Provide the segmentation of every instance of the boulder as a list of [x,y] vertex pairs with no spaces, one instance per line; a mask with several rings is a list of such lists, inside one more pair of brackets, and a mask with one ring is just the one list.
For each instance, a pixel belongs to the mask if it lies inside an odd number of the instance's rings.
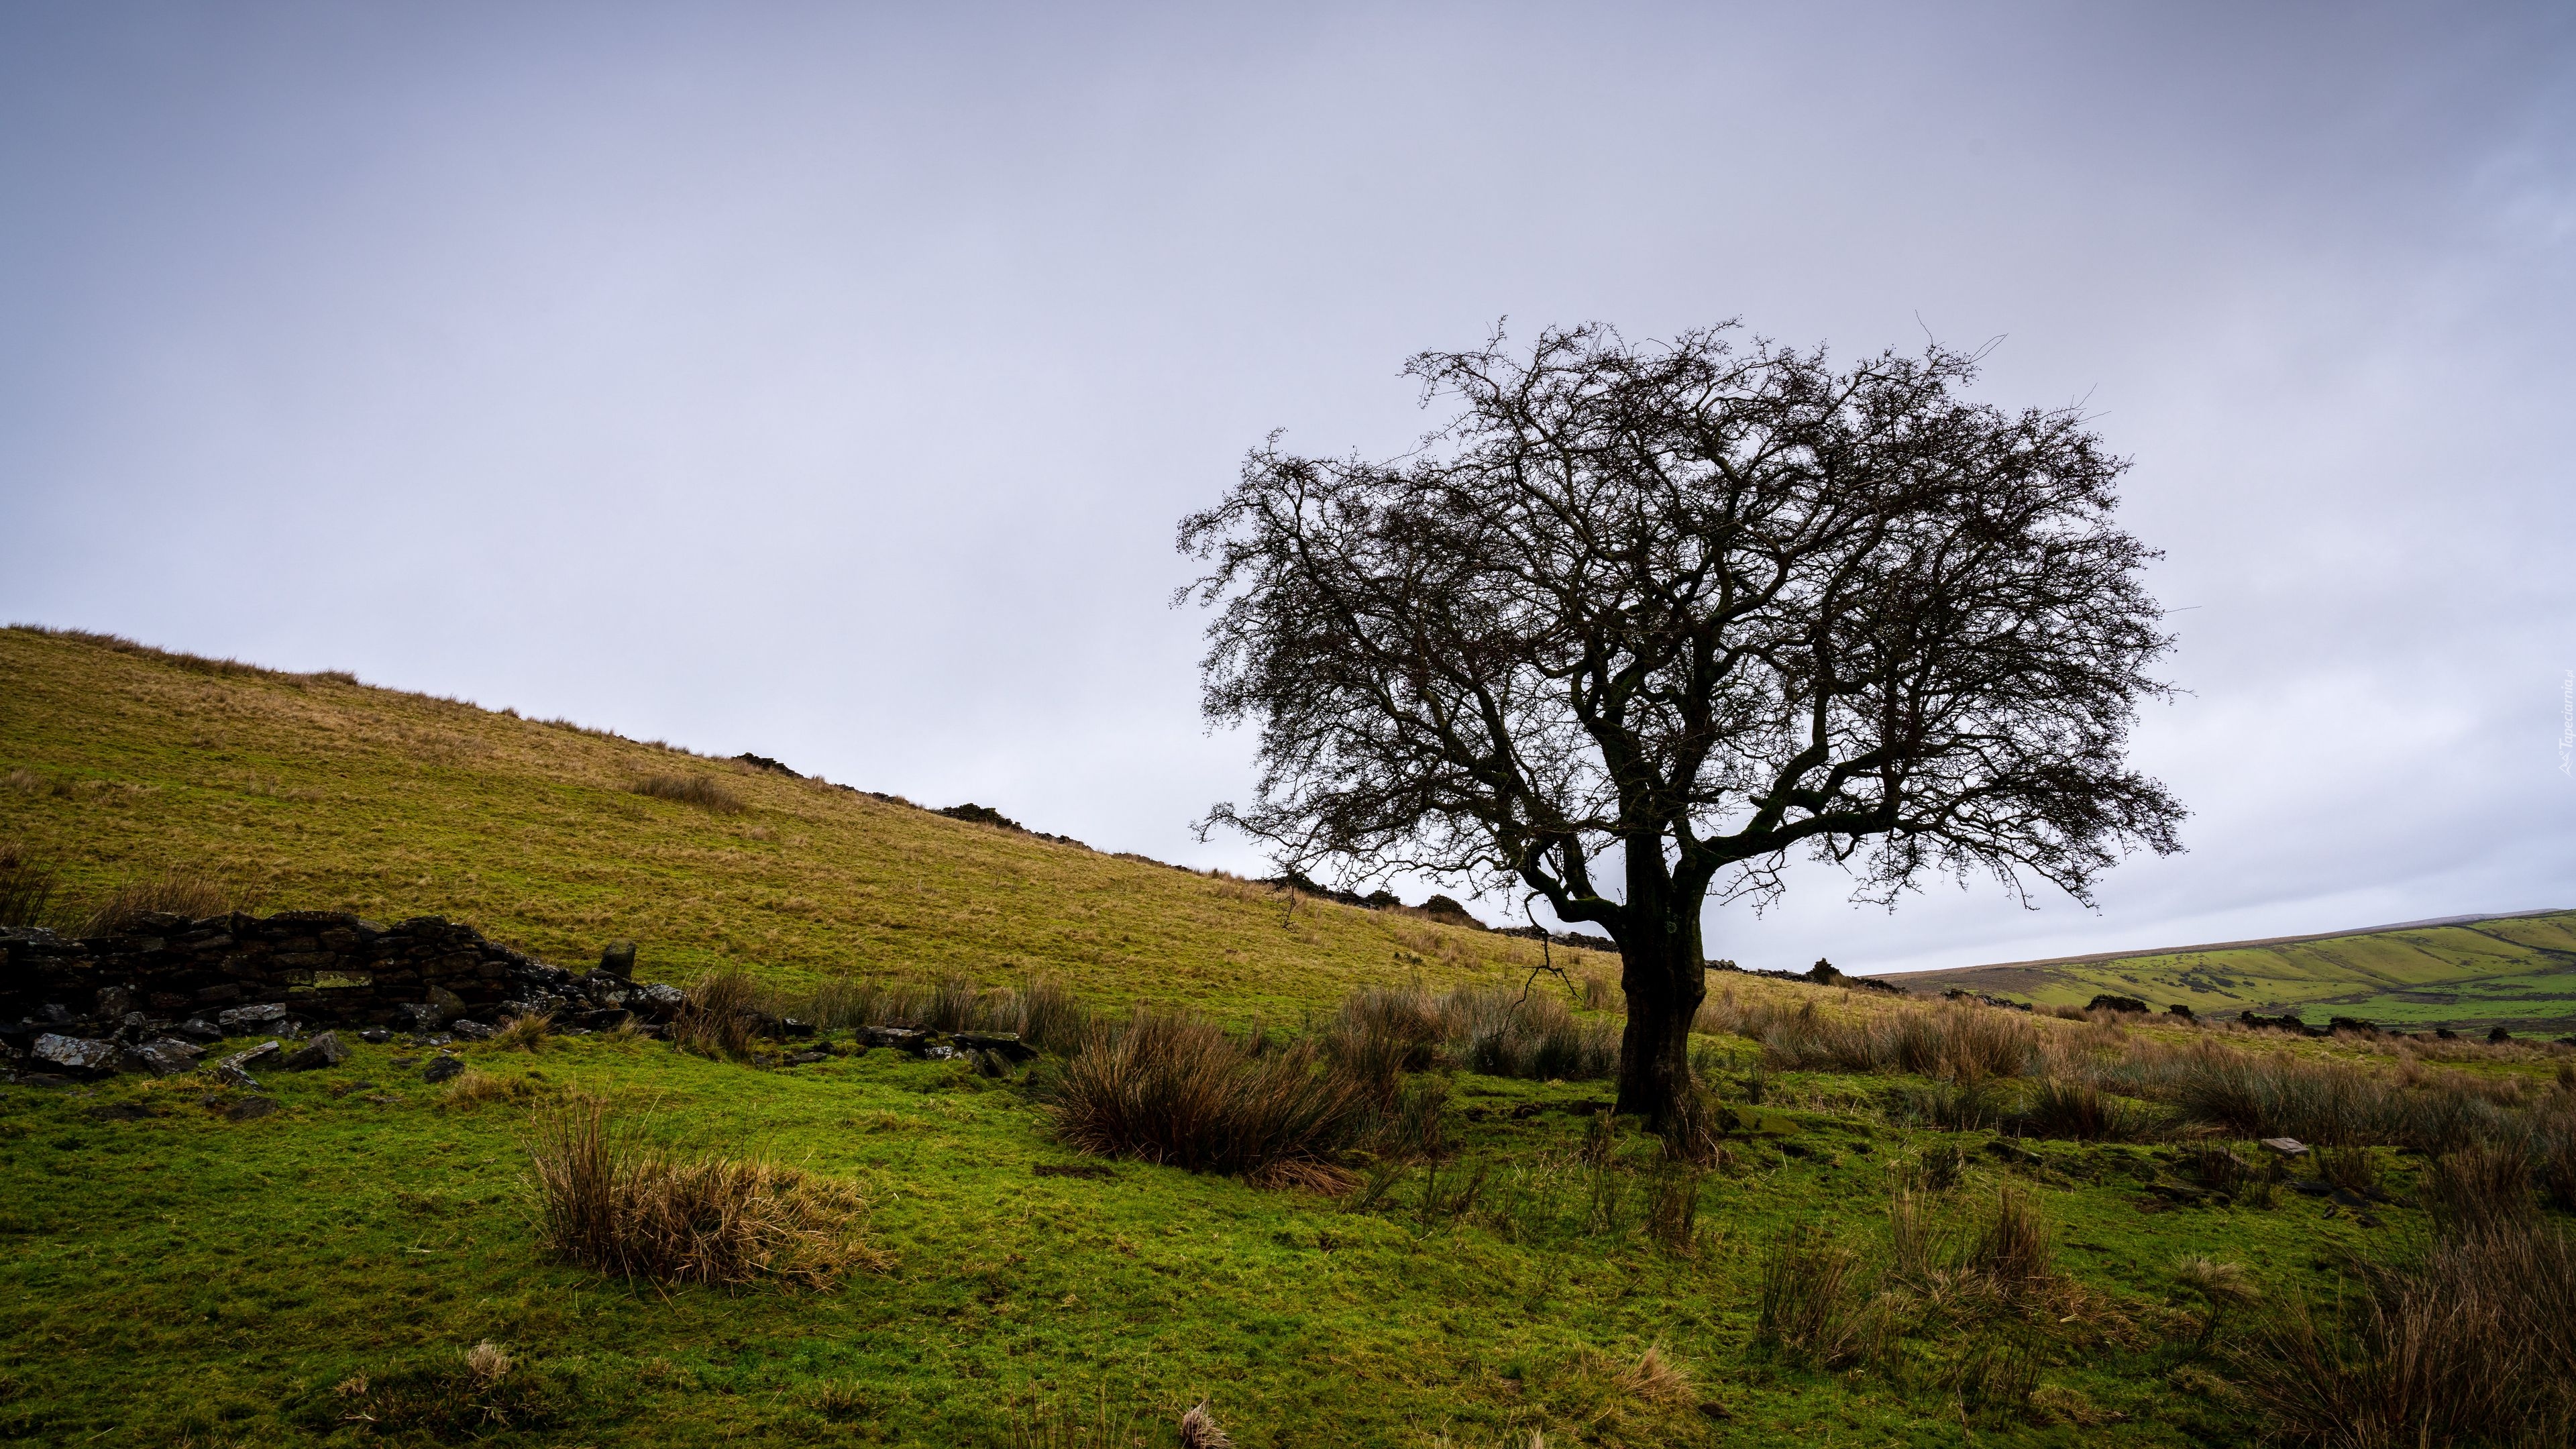
[[280,1054],[281,1046],[278,1041],[272,1040],[219,1061],[210,1071],[220,1081],[228,1085],[255,1090],[259,1086],[250,1076],[247,1069],[250,1065],[262,1063]]
[[304,1071],[337,1066],[349,1059],[349,1050],[334,1031],[325,1031],[316,1035],[298,1050],[283,1059],[279,1065],[289,1070]]
[[287,1007],[277,1003],[257,1003],[221,1011],[216,1022],[226,1035],[246,1035],[276,1031],[282,1028],[287,1018]]
[[601,973],[623,980],[630,979],[636,958],[636,945],[630,939],[610,942],[603,950],[597,969]]
[[69,1075],[78,1076],[100,1075],[115,1070],[121,1055],[120,1046],[110,1041],[46,1033],[37,1037],[30,1055],[38,1063]]
[[167,1077],[195,1070],[204,1053],[204,1048],[192,1043],[168,1037],[161,1037],[124,1049],[122,1062],[126,1069]]
[[467,1012],[467,1004],[452,991],[442,986],[432,985],[426,993],[425,1004],[434,1010],[434,1019],[427,1030],[446,1025]]
[[450,1030],[455,1036],[468,1040],[488,1040],[497,1034],[495,1027],[470,1019],[459,1019],[450,1023]]
[[2306,1155],[2309,1150],[2306,1145],[2293,1138],[2283,1137],[2261,1139],[2260,1145],[2285,1158],[2293,1158]]
[[444,1082],[461,1075],[465,1069],[465,1064],[461,1059],[451,1056],[442,1056],[431,1060],[422,1073],[422,1081],[433,1084]]
[[647,1014],[666,1017],[675,1014],[685,1005],[686,997],[682,990],[670,984],[657,982],[644,985],[637,993]]
[[998,1032],[959,1032],[952,1039],[961,1046],[976,1049],[997,1055],[1014,1064],[1034,1059],[1037,1054],[1035,1050],[1024,1043],[1017,1034]]
[[437,1031],[445,1022],[438,1006],[426,1002],[401,1004],[396,1007],[398,1025],[403,1029],[416,1034],[425,1034]]

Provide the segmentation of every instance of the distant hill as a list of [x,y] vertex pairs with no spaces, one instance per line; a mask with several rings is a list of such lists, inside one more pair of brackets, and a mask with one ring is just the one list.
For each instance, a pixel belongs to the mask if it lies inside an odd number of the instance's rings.
[[2485,1029],[2499,1024],[2517,1032],[2576,1031],[2576,910],[2550,910],[2495,916],[2461,916],[2327,933],[1896,974],[1879,978],[1921,993],[1957,988],[2048,1006],[2085,1003],[2101,992],[2144,998],[2159,1009],[2180,1002],[2198,1013],[2293,1012],[2318,1025],[2337,1014],[2393,1026]]
[[[1306,898],[1293,908],[1267,885],[1186,870],[1025,830],[988,805],[937,810],[800,775],[768,757],[710,758],[610,733],[362,683],[342,673],[296,674],[166,652],[102,636],[13,627],[0,629],[0,837],[59,865],[67,910],[94,904],[121,882],[177,868],[221,877],[246,907],[347,910],[378,919],[444,914],[559,963],[581,966],[613,938],[639,942],[641,975],[681,981],[722,962],[783,982],[848,971],[961,976],[986,985],[1046,974],[1092,996],[1192,1003],[1234,1018],[1328,1009],[1354,986],[1419,980],[1434,987],[1528,971],[1540,945],[1414,911],[1372,910]],[[1558,949],[1555,961],[1615,974],[1615,959]]]

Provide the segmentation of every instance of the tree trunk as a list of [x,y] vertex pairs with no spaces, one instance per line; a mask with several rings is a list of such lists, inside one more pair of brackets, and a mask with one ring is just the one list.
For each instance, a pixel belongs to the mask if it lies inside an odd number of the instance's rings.
[[1617,1111],[1644,1116],[1655,1131],[1670,1128],[1691,1087],[1688,1059],[1689,1033],[1706,990],[1696,898],[1684,902],[1663,869],[1659,851],[1650,856],[1650,870],[1629,869],[1628,929],[1621,940],[1622,982],[1627,1011],[1619,1069]]

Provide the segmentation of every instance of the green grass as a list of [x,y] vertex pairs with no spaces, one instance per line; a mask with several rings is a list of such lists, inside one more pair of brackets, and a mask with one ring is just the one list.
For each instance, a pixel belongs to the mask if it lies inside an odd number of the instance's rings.
[[[1051,842],[615,736],[323,676],[276,674],[20,627],[0,633],[0,835],[62,862],[70,897],[94,903],[127,877],[202,866],[270,908],[344,909],[383,919],[438,913],[564,964],[585,965],[612,938],[638,941],[640,975],[679,981],[730,962],[783,985],[848,970],[999,980],[1051,974],[1095,999],[1150,997],[1200,1006],[1238,1020],[1328,1008],[1353,986],[1419,977],[1436,987],[1528,971],[1536,945],[1396,913],[1285,901],[1259,886]],[[675,774],[712,776],[749,808],[728,814],[634,792],[637,782]],[[1612,957],[1557,951],[1558,962],[1616,975]]]
[[[1104,1180],[1036,1176],[1036,1164],[1066,1161],[1021,1088],[888,1053],[781,1071],[706,1061],[653,1044],[574,1042],[538,1055],[469,1048],[483,1070],[618,1097],[673,1142],[746,1149],[861,1184],[891,1270],[825,1294],[632,1287],[547,1262],[534,1250],[522,1134],[531,1102],[449,1108],[374,1047],[337,1072],[277,1079],[278,1114],[235,1123],[209,1108],[203,1083],[124,1081],[76,1092],[0,1088],[0,1180],[9,1184],[0,1260],[0,1439],[29,1443],[269,1444],[355,1436],[336,1385],[454,1369],[475,1342],[500,1343],[556,1401],[552,1420],[503,1442],[1003,1443],[1029,1415],[1100,1400],[1163,1425],[1204,1396],[1242,1444],[1498,1444],[1541,1427],[1555,1443],[1762,1443],[1834,1433],[1866,1442],[1956,1444],[1963,1410],[1937,1384],[1972,1336],[1934,1333],[1911,1345],[1908,1374],[1812,1374],[1748,1346],[1759,1255],[1769,1238],[1834,1203],[1834,1225],[1859,1243],[1879,1235],[1887,1167],[1941,1136],[1891,1127],[1862,1105],[1884,1083],[1790,1074],[1769,1084],[1770,1134],[1737,1141],[1735,1164],[1706,1180],[1696,1254],[1676,1258],[1641,1229],[1653,1146],[1631,1138],[1614,1178],[1627,1200],[1596,1218],[1586,1177],[1569,1163],[1599,1087],[1460,1078],[1451,1187],[1485,1167],[1483,1205],[1462,1217],[1423,1212],[1426,1168],[1409,1168],[1373,1208],[1124,1162]],[[1952,1200],[1970,1210],[2008,1180],[2031,1188],[2062,1231],[2065,1261],[2120,1326],[2048,1327],[2042,1377],[2123,1418],[2090,1434],[2117,1443],[2234,1442],[2221,1409],[2168,1381],[2176,1356],[2158,1327],[2178,1312],[2164,1264],[2188,1252],[2248,1261],[2271,1283],[2320,1283],[2334,1252],[2371,1235],[2299,1198],[2272,1210],[2139,1211],[2138,1181],[2163,1167],[2158,1150],[2040,1144],[2037,1163],[2003,1166],[1979,1154]],[[1696,1378],[1687,1400],[1651,1403],[1621,1389],[1618,1375],[1656,1344]],[[2077,1443],[2071,1429],[1979,1414],[1978,1437],[2001,1443]],[[145,1120],[95,1120],[95,1108],[135,1101],[158,1110]],[[2380,1237],[2413,1233],[2412,1213],[2390,1208]],[[379,1084],[334,1097],[333,1081]]]
[[[1999,1142],[1905,1125],[1908,1078],[1749,1071],[1751,1044],[1725,1037],[1719,1087],[1743,1112],[1727,1161],[1697,1184],[1698,1228],[1683,1252],[1647,1231],[1649,1197],[1671,1171],[1633,1134],[1597,1169],[1580,1152],[1608,1086],[1452,1076],[1447,1160],[1393,1168],[1343,1200],[1126,1162],[1101,1179],[1037,1174],[1076,1155],[1052,1139],[1032,1086],[881,1051],[794,1068],[703,1060],[657,1043],[568,1040],[535,1054],[466,1046],[476,1067],[528,1095],[463,1106],[367,1045],[345,1067],[271,1082],[280,1111],[241,1121],[204,1079],[0,1090],[0,1442],[31,1444],[1067,1444],[1106,1415],[1155,1443],[1202,1397],[1238,1444],[1473,1449],[1583,1444],[2177,1445],[2252,1442],[2170,1265],[2188,1255],[2246,1264],[2269,1294],[2332,1290],[2349,1252],[2404,1253],[2427,1231],[2411,1207],[2375,1207],[2380,1224],[2287,1192],[2273,1206],[2168,1206],[2180,1148]],[[1368,982],[1522,980],[1533,946],[1405,916],[1283,901],[1247,884],[1074,849],[600,734],[329,679],[232,669],[79,638],[0,630],[0,831],[62,861],[77,904],[170,865],[212,868],[267,905],[452,915],[566,963],[631,936],[651,977],[739,963],[782,990],[843,970],[1066,979],[1095,1007],[1147,997],[1288,1025]],[[523,1135],[558,1092],[610,1098],[672,1146],[761,1155],[858,1186],[887,1269],[828,1291],[666,1289],[602,1279],[541,1252]],[[1956,1146],[1970,1165],[1930,1210],[1965,1227],[2009,1186],[2029,1191],[2059,1236],[2053,1307],[1997,1314],[1923,1301],[1877,1363],[1824,1373],[1755,1341],[1764,1254],[1792,1230],[1820,1230],[1883,1259],[1893,1171]],[[1997,1343],[2027,1346],[2041,1392],[1980,1404],[1966,1370]],[[638,778],[721,773],[739,815],[633,793]],[[1868,995],[1728,977],[1748,999],[1888,1010]],[[1644,1394],[1629,1376],[1650,1348],[1689,1371],[1688,1391]],[[475,1382],[465,1354],[489,1340],[518,1361],[500,1382]],[[2467,1066],[2546,1082],[2551,1062],[2504,1053]],[[2301,1041],[2281,1049],[2371,1062],[2377,1046]],[[2041,1020],[2072,1043],[2116,1029]],[[2416,1164],[2388,1156],[2400,1198]]]
[[2576,1031],[2576,911],[2221,949],[2142,954],[2095,961],[2022,964],[1906,974],[1890,978],[1919,992],[1956,986],[2047,1006],[2082,1005],[2101,992],[2139,997],[2159,1008],[2180,1002],[2203,1014],[2253,1009],[2267,1015],[2293,1012],[2319,1026],[2336,1014],[2410,1029],[2443,1026],[2481,1031],[2495,1025],[2531,1034]]

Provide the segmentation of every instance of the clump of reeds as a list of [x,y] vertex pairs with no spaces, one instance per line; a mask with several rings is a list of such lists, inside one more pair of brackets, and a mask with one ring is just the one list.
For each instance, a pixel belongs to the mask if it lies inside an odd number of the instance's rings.
[[741,797],[725,784],[711,776],[696,774],[656,774],[638,778],[628,787],[633,793],[697,807],[714,813],[728,815],[741,813],[746,807]]
[[1615,1022],[1577,1020],[1560,999],[1543,993],[1463,988],[1449,994],[1443,1004],[1451,1051],[1460,1065],[1482,1074],[1540,1080],[1596,1080],[1611,1076],[1616,1071],[1621,1035]]
[[1889,1339],[1890,1319],[1876,1295],[1860,1255],[1848,1246],[1808,1230],[1794,1230],[1775,1241],[1764,1260],[1759,1291],[1755,1341],[1811,1367],[1828,1371],[1879,1358]]
[[684,1003],[671,1022],[670,1040],[684,1050],[711,1057],[739,1058],[747,1055],[760,1034],[764,1018],[757,988],[749,976],[737,967],[727,966],[708,972],[686,990]]
[[1211,1022],[1177,1013],[1140,1008],[1122,1023],[1098,1028],[1044,1088],[1043,1100],[1059,1137],[1081,1150],[1204,1171],[1239,1172],[1274,1181],[1315,1180],[1336,1154],[1353,1145],[1373,1121],[1377,1100],[1372,1083],[1330,1068],[1310,1041],[1260,1053]]
[[2418,1196],[2439,1225],[2456,1232],[2495,1229],[2531,1216],[2535,1207],[2530,1159],[2513,1147],[2480,1145],[2440,1155],[2424,1170],[2418,1183]]
[[852,1271],[880,1269],[888,1260],[860,1240],[858,1225],[865,1203],[854,1186],[761,1160],[679,1153],[648,1144],[633,1126],[615,1119],[602,1101],[575,1101],[537,1119],[525,1140],[540,1201],[540,1238],[553,1254],[610,1275],[663,1282],[735,1286],[761,1282],[825,1289]]
[[52,861],[14,841],[0,842],[0,926],[40,926],[52,924],[52,907],[58,880],[58,869]]
[[195,919],[223,914],[233,908],[232,892],[218,876],[199,867],[181,866],[130,879],[118,887],[90,916],[79,933],[91,937],[112,935],[127,930],[147,916],[158,914]]
[[492,1039],[492,1045],[498,1048],[519,1050],[533,1053],[543,1050],[552,1034],[554,1023],[551,1013],[533,1013],[510,1017],[502,1023]]
[[2050,1077],[2035,1083],[2011,1118],[2014,1128],[2024,1135],[2085,1141],[2140,1141],[2159,1135],[2161,1124],[2147,1111],[2086,1081],[2071,1081]]
[[2421,1260],[2401,1266],[2365,1266],[2362,1291],[2323,1311],[2296,1297],[2251,1335],[2237,1356],[2245,1384],[2276,1436],[2289,1442],[2344,1446],[2391,1446],[2463,1442],[2510,1444],[2566,1443],[2576,1436],[2576,1251],[2563,1228],[2528,1217],[2441,1234]]

